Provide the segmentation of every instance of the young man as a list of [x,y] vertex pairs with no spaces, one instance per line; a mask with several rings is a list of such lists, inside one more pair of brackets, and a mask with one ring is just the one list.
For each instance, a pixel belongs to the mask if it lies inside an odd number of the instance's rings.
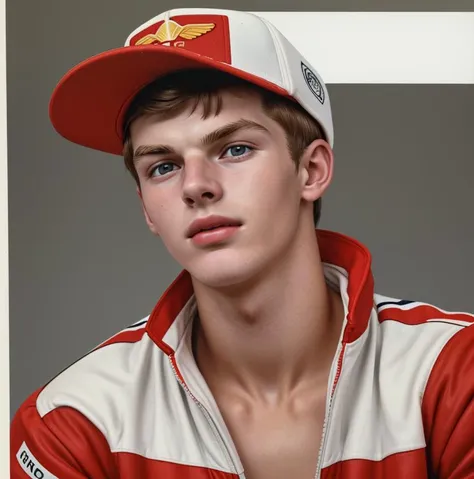
[[455,479],[474,477],[474,341],[473,315],[446,312],[430,305],[385,297],[375,294],[368,250],[354,239],[316,229],[322,196],[331,182],[333,170],[333,130],[327,89],[316,71],[270,23],[243,12],[203,9],[181,9],[161,14],[134,31],[123,48],[104,53],[77,66],[59,83],[51,101],[51,120],[60,134],[82,145],[125,157],[125,163],[135,179],[147,225],[185,269],[158,302],[150,316],[117,334],[57,376],[23,403],[12,424],[11,458],[12,478],[136,478],[191,479],[432,478]]

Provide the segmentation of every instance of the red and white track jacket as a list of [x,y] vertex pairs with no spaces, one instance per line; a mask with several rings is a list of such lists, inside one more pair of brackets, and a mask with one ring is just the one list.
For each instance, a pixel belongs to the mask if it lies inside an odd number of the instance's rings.
[[[327,281],[339,288],[344,302],[346,317],[329,378],[325,424],[316,479],[401,479],[461,479],[474,478],[474,339],[473,314],[447,312],[427,304],[389,298],[374,293],[370,254],[360,243],[341,235],[324,231],[317,231]],[[11,477],[17,479],[245,479],[245,471],[217,406],[195,363],[191,350],[191,320],[195,306],[189,275],[184,271],[164,294],[149,317],[120,332],[72,365],[26,400],[15,416],[11,430]]]

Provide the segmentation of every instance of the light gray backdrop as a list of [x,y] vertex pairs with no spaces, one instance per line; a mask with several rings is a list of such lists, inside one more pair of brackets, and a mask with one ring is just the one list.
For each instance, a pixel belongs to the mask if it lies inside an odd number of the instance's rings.
[[[126,173],[121,159],[92,151],[66,142],[53,131],[48,118],[48,101],[54,85],[68,69],[88,56],[122,45],[131,30],[163,10],[180,6],[234,8],[253,11],[438,10],[471,10],[473,1],[354,0],[267,0],[183,1],[179,5],[172,1],[130,0],[7,0],[7,24],[10,262],[11,413],[31,392],[110,335],[147,315],[164,289],[179,271],[158,240],[154,239],[145,227],[131,178]],[[336,174],[334,184],[324,202],[322,226],[354,236],[371,248],[378,292],[399,297],[433,302],[446,309],[474,311],[473,193],[474,164],[474,86],[406,86],[330,85],[336,133]]]

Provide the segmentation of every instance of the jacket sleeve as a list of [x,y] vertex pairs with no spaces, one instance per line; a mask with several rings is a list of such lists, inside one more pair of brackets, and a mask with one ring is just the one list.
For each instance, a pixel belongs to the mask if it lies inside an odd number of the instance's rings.
[[457,332],[448,342],[440,354],[432,370],[426,386],[422,407],[427,445],[428,459],[432,476],[438,479],[474,479],[474,324]]
[[81,414],[72,408],[62,407],[49,412],[46,416],[41,417],[36,407],[37,392],[20,407],[11,424],[10,437],[10,479],[17,479],[39,478],[44,479],[112,479],[116,477],[113,458],[107,443],[101,432]]

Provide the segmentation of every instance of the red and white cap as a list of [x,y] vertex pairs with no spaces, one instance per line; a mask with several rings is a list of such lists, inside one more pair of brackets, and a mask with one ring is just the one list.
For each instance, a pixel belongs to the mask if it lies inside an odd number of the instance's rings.
[[94,149],[121,156],[123,148],[122,128],[124,115],[134,96],[145,86],[159,77],[177,70],[208,67],[226,72],[296,101],[321,124],[330,145],[333,146],[333,125],[328,91],[320,76],[295,47],[267,20],[251,13],[218,9],[191,8],[170,10],[155,17],[139,27],[128,36],[124,47],[110,50],[90,58],[70,70],[59,82],[53,93],[50,104],[50,117],[53,125],[59,134],[72,142]]

